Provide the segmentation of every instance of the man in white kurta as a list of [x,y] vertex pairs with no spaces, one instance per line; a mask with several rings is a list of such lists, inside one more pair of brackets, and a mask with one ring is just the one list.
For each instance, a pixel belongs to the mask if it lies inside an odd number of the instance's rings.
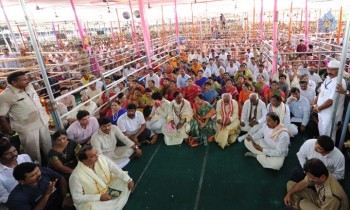
[[[142,152],[129,138],[125,136],[117,126],[112,124],[109,118],[105,117],[98,119],[100,128],[91,138],[91,144],[96,150],[99,155],[103,154],[114,162],[118,167],[122,168],[128,164],[130,160],[130,156],[135,152],[141,156]],[[118,140],[122,142],[126,146],[117,146]]]
[[[345,96],[343,94],[339,94],[338,103],[336,104],[333,103],[335,99],[337,94],[336,90],[338,75],[338,69],[340,66],[340,61],[333,60],[329,63],[327,71],[328,75],[322,84],[320,88],[320,93],[316,99],[312,109],[314,112],[318,113],[318,126],[320,135],[325,135],[330,136],[335,143],[336,139],[337,125],[339,121],[341,121],[343,113]],[[331,123],[333,119],[331,119],[332,111],[334,106],[336,106],[336,113],[335,119],[333,124]],[[344,89],[346,89],[346,84],[343,78],[341,84]],[[333,125],[333,130],[331,129]]]
[[239,137],[238,140],[240,142],[244,140],[248,134],[250,135],[252,135],[258,131],[266,120],[266,117],[267,111],[265,103],[261,100],[259,98],[257,94],[253,93],[249,96],[249,100],[246,100],[243,106],[242,111],[241,118],[240,127],[242,131],[248,132],[249,133]]
[[325,165],[330,173],[338,180],[344,179],[345,167],[345,159],[343,154],[338,148],[334,147],[333,141],[330,137],[326,136],[319,136],[318,139],[311,139],[306,141],[300,148],[297,154],[298,159],[301,167],[303,167],[306,161],[310,159],[315,158],[320,159]]
[[281,124],[279,118],[276,113],[270,112],[266,117],[266,122],[258,132],[252,135],[253,136],[248,135],[244,143],[246,147],[250,152],[246,152],[245,156],[251,156],[256,158],[261,165],[265,168],[273,169],[278,170],[283,166],[284,160],[288,153],[288,148],[290,143],[290,139],[287,128]]
[[[146,119],[146,127],[151,130],[151,136],[162,133],[162,128],[167,121],[167,117],[168,109],[170,102],[164,98],[162,96],[159,92],[156,92],[152,94],[152,99],[155,100],[150,116]],[[156,143],[154,142],[150,141],[152,142],[150,143]]]
[[174,92],[174,100],[169,104],[167,114],[167,122],[162,128],[164,135],[164,140],[166,145],[176,145],[181,144],[184,139],[188,138],[188,134],[190,129],[190,122],[193,117],[193,111],[190,104],[187,100],[183,98],[182,93],[178,92]]
[[[84,146],[78,154],[79,163],[72,173],[69,180],[69,185],[74,204],[77,210],[121,210],[127,202],[129,196],[134,187],[134,183],[128,174],[115,165],[113,162],[103,155],[98,155],[94,148],[90,146]],[[114,194],[112,198],[112,191],[120,193],[118,197]]]
[[275,95],[271,97],[271,103],[267,105],[267,113],[274,112],[278,115],[281,122],[288,130],[290,135],[293,136],[297,135],[298,134],[298,130],[297,126],[291,123],[290,116],[290,110],[288,106],[283,103],[281,97],[277,95]]

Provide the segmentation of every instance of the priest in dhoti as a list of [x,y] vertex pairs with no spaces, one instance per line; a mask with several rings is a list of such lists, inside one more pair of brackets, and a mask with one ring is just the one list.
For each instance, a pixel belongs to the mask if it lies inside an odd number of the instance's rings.
[[193,117],[193,111],[189,102],[185,99],[183,97],[182,93],[178,92],[174,92],[174,100],[169,104],[167,114],[167,123],[163,126],[162,130],[164,134],[164,138],[165,144],[170,145],[176,145],[181,144],[183,140],[188,138],[188,134],[190,130],[190,122]]
[[290,141],[288,130],[280,121],[279,116],[273,112],[269,112],[266,117],[266,122],[258,132],[252,135],[247,136],[244,143],[245,143],[246,148],[250,151],[245,153],[245,156],[250,156],[256,158],[261,165],[265,168],[273,169],[278,170],[283,166],[284,160],[288,153]]
[[[135,153],[139,158],[142,154],[142,152],[137,145],[121,132],[121,131],[117,126],[112,124],[111,119],[107,117],[103,117],[98,120],[100,128],[97,132],[92,135],[91,140],[91,144],[97,152],[98,155],[103,155],[107,157],[115,163],[118,167],[122,168],[128,164],[131,156]],[[125,145],[117,145],[118,141],[120,141]]]
[[80,151],[77,156],[79,161],[77,166],[73,171],[70,177],[69,182],[70,189],[74,204],[77,210],[121,210],[127,202],[130,194],[134,187],[134,183],[127,173],[123,171],[110,160],[106,157],[102,155],[98,155],[96,151],[92,146],[86,145]]
[[259,99],[258,94],[254,93],[253,93],[249,95],[249,100],[246,100],[243,106],[242,111],[240,126],[241,131],[243,131],[248,132],[248,133],[239,137],[238,140],[240,142],[244,140],[247,136],[247,134],[252,135],[258,131],[266,120],[266,114],[267,112],[265,103],[261,100]]
[[290,136],[292,137],[298,134],[298,127],[290,122],[290,111],[289,107],[282,102],[282,98],[281,97],[277,95],[273,95],[270,100],[271,103],[267,105],[267,113],[274,112],[279,116],[280,121],[288,130]]
[[223,95],[222,93],[222,99],[220,99],[217,103],[217,116],[216,125],[218,129],[216,134],[215,136],[215,140],[222,149],[223,149],[233,143],[237,140],[237,137],[240,132],[240,124],[238,114],[238,103],[234,100],[232,99],[232,95],[228,93],[224,93]]
[[[150,116],[146,118],[146,127],[151,130],[151,136],[153,136],[162,133],[162,127],[166,124],[167,120],[168,107],[169,107],[170,102],[164,98],[163,98],[161,93],[157,92],[156,92],[152,94],[152,98],[154,102]],[[150,143],[152,144],[156,143],[157,139],[157,137],[152,139]]]

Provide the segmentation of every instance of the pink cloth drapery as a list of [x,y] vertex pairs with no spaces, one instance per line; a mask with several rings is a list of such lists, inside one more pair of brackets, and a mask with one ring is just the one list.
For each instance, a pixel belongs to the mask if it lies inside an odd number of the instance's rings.
[[52,24],[53,32],[56,38],[56,43],[59,50],[61,48],[60,45],[60,44],[57,32],[56,31],[54,22],[52,20]]
[[143,0],[138,0],[140,17],[141,19],[141,26],[143,33],[144,41],[146,52],[147,57],[148,61],[148,66],[151,67],[152,67],[151,60],[151,45],[149,28],[146,15],[145,16],[144,4]]
[[124,46],[124,42],[122,34],[122,30],[120,24],[119,15],[118,14],[118,10],[116,9],[117,18],[119,30],[119,38],[122,46]]
[[179,33],[178,18],[177,13],[177,0],[174,0],[174,5],[175,21],[175,27],[176,37],[178,49],[179,51],[180,49]]
[[260,42],[264,41],[263,40],[263,12],[264,14],[263,9],[263,0],[261,0],[261,4],[260,19]]
[[274,6],[273,21],[274,19],[273,26],[273,51],[272,68],[272,75],[274,75],[277,70],[277,56],[278,52],[277,43],[277,39],[278,21],[277,3],[277,0],[274,0]]
[[134,40],[137,53],[138,56],[140,56],[140,49],[138,39],[138,37],[135,24],[133,12],[131,2],[131,0],[129,0],[130,14],[131,12],[132,25],[131,23],[132,27],[132,36]]
[[308,0],[305,0],[305,44],[308,49],[308,36],[309,32],[308,34],[309,30],[309,15],[308,4]]
[[70,3],[74,13],[76,24],[76,25],[78,28],[79,35],[81,39],[82,43],[84,49],[88,48],[87,47],[85,44],[84,38],[85,40],[83,29],[78,18],[75,7],[74,2],[73,0],[70,0]]
[[115,44],[116,42],[116,37],[114,33],[112,21],[111,20],[110,24],[112,39]]

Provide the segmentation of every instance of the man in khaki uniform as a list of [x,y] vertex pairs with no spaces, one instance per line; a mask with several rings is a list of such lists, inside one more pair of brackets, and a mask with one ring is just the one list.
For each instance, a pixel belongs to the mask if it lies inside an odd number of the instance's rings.
[[[287,190],[288,192],[284,199],[285,204],[288,206],[292,206],[297,209],[308,210],[324,209],[325,210],[348,210],[349,206],[348,199],[342,187],[334,177],[329,173],[327,168],[321,160],[314,158],[305,162],[304,166],[304,170],[306,174],[305,179],[297,183],[292,181],[288,181],[287,186]],[[310,186],[315,188],[309,188]]]
[[[9,135],[13,135],[17,131],[24,149],[25,153],[31,157],[33,161],[39,161],[41,164],[40,148],[42,148],[45,156],[47,155],[52,146],[51,139],[48,128],[49,117],[41,103],[39,97],[34,88],[29,82],[25,72],[13,72],[7,78],[9,86],[0,95],[0,126],[2,126]],[[8,115],[10,119],[10,125],[6,118]]]

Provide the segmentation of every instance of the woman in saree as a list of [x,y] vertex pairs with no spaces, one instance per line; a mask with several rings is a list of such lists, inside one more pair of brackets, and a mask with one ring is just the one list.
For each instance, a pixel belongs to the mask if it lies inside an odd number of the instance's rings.
[[121,106],[121,102],[119,101],[115,101],[111,102],[111,110],[107,112],[106,117],[109,117],[111,121],[111,122],[113,125],[117,125],[117,121],[121,115],[124,115],[122,114],[126,113],[126,109],[122,108]]
[[239,95],[237,88],[233,85],[233,81],[231,80],[227,80],[225,85],[222,90],[222,94],[227,93],[231,94],[232,98],[235,98],[233,99],[237,98],[238,94]]
[[202,90],[198,85],[194,84],[194,82],[192,78],[189,78],[187,81],[187,85],[184,89],[183,94],[184,98],[189,101],[193,108],[194,100],[198,94],[199,94],[203,91]]
[[244,78],[248,78],[251,82],[253,77],[252,74],[248,69],[245,63],[242,64],[241,64],[238,70],[235,74],[234,77],[234,81],[238,82],[237,81],[239,76],[243,76]]
[[239,92],[242,90],[242,86],[245,81],[245,78],[243,76],[239,76],[235,84],[234,85],[237,89],[238,93]]
[[213,106],[215,108],[217,100],[218,93],[213,89],[211,88],[211,84],[210,82],[206,82],[204,85],[204,86],[202,93],[203,97],[204,95],[204,100],[211,104],[211,106]]
[[204,95],[200,94],[195,97],[195,102],[193,105],[193,111],[194,115],[193,118],[190,123],[190,131],[189,135],[190,137],[188,141],[188,142],[191,147],[195,147],[200,145],[203,144],[206,140],[211,143],[214,139],[215,133],[215,131],[213,127],[213,122],[211,118],[216,114],[216,112],[210,104],[204,100]]
[[137,87],[137,89],[136,87],[133,93],[133,95],[130,95],[130,103],[132,103],[136,104],[137,107],[140,112],[140,108],[142,111],[142,105],[141,107],[142,103],[141,105],[142,101],[141,103],[142,98],[142,94],[141,89]]
[[264,92],[271,87],[266,83],[263,75],[258,75],[257,77],[257,81],[254,85],[256,93],[258,93],[261,98],[265,97],[264,96]]
[[218,129],[215,136],[215,140],[222,149],[223,149],[236,141],[238,136],[240,132],[240,123],[238,115],[238,105],[236,101],[232,99],[232,98],[231,94],[226,93],[222,95],[222,99],[219,100],[217,104],[217,116],[216,125]]
[[270,102],[270,100],[273,95],[277,95],[281,97],[283,102],[284,100],[285,102],[285,95],[283,91],[279,89],[278,82],[276,81],[272,81],[271,84],[270,88],[266,90],[265,89],[264,96],[264,102],[267,104],[271,103]]
[[68,140],[66,131],[62,130],[58,130],[60,131],[56,131],[53,135],[54,143],[55,143],[51,150],[49,151],[48,155],[49,161],[48,166],[61,174],[62,174],[67,180],[75,167],[76,167],[77,163],[76,155],[79,151],[80,149],[80,145],[74,141],[70,141]]
[[199,70],[197,74],[197,77],[195,77],[194,82],[195,80],[195,84],[202,88],[207,80],[208,78],[203,76],[203,70]]
[[[148,83],[148,89],[149,87],[152,91],[153,92],[158,92],[159,90],[155,85],[155,81],[153,80],[149,80]],[[146,92],[146,89],[145,90]]]
[[127,106],[130,102],[127,98],[126,96],[127,95],[122,92],[121,92],[117,95],[117,99],[120,103],[120,105],[122,109],[126,109]]
[[193,117],[193,112],[190,103],[185,99],[183,97],[181,92],[175,92],[174,94],[175,100],[171,101],[168,107],[167,114],[167,122],[162,128],[164,136],[164,141],[166,145],[176,145],[181,144],[183,140],[188,138],[188,133],[190,129],[190,122]]
[[176,82],[173,80],[172,79],[169,83],[169,88],[167,90],[165,95],[164,96],[167,100],[171,101],[174,100],[175,96],[174,98],[174,93],[177,92],[178,92],[182,93],[182,89],[176,86]]
[[251,85],[247,82],[245,82],[244,84],[243,82],[242,89],[239,94],[238,107],[239,105],[239,116],[241,116],[241,113],[244,102],[249,99],[250,94],[254,92],[251,89]]

